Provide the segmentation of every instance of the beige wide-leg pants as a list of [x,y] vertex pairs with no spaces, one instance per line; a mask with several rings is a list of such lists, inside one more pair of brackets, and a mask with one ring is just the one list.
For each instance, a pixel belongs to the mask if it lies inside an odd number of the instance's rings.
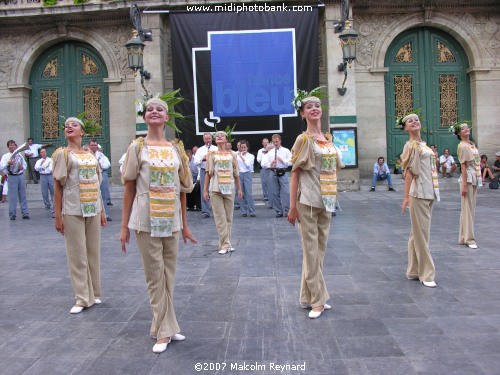
[[435,280],[435,267],[429,249],[429,241],[431,224],[432,208],[435,200],[415,198],[410,196],[410,206],[411,230],[408,242],[408,266],[406,275],[414,277],[418,276],[420,281],[430,282]]
[[301,282],[300,295],[300,303],[311,305],[312,308],[324,305],[330,297],[328,293],[323,275],[323,262],[326,250],[331,218],[331,214],[324,209],[309,206],[298,202],[297,207],[300,221],[299,228],[302,238],[303,258]]
[[171,237],[151,237],[150,232],[140,232],[136,231],[136,237],[141,256],[147,284],[149,297],[153,315],[153,318],[150,330],[150,334],[158,339],[168,338],[180,332],[173,305],[173,298],[177,261],[179,241],[179,232],[174,232]]
[[459,240],[459,244],[468,244],[466,245],[477,244],[474,236],[474,220],[476,205],[477,190],[477,186],[469,183],[467,185],[467,196],[465,197],[461,196],[461,212],[460,219]]
[[77,306],[90,307],[95,303],[95,298],[100,298],[100,214],[90,217],[86,217],[70,215],[64,215],[63,218],[65,232],[64,236],[65,240],[68,265]]
[[219,237],[219,250],[231,248],[231,236],[233,216],[234,206],[234,194],[222,194],[218,192],[210,192],[210,198],[216,227]]

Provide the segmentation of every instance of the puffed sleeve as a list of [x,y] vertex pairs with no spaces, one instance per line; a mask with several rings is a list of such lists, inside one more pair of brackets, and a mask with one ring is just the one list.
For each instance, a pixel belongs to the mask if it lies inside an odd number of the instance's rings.
[[237,159],[237,155],[235,152],[231,151],[232,156],[233,160],[232,159],[233,169],[233,177],[235,177],[239,176],[239,167]]
[[314,158],[313,139],[305,132],[298,136],[291,151],[292,155],[292,172],[299,168],[301,169],[308,170],[314,168],[315,156]]
[[464,142],[460,142],[458,146],[457,153],[460,163],[464,163],[466,162],[473,161],[474,159],[474,155],[471,148],[468,144]]
[[124,185],[126,181],[136,180],[139,174],[139,160],[138,155],[141,150],[139,149],[140,147],[139,141],[135,140],[129,146],[127,150],[124,163],[123,163],[121,180]]
[[214,152],[208,152],[206,159],[206,172],[208,172],[210,176],[213,176],[214,174],[215,169]]
[[67,178],[68,171],[67,162],[65,155],[64,148],[57,148],[52,155],[53,165],[53,175],[54,179],[60,182],[62,186],[65,186]]
[[410,141],[405,144],[403,151],[402,158],[403,159],[402,164],[402,168],[405,170],[409,168],[412,175],[416,176],[420,175],[421,171],[420,158],[420,147],[416,141]]
[[183,192],[188,193],[192,192],[194,186],[191,173],[188,164],[189,160],[187,155],[186,155],[183,143],[179,140],[175,140],[173,143],[174,148],[180,161],[179,171],[178,171],[180,183],[180,191]]

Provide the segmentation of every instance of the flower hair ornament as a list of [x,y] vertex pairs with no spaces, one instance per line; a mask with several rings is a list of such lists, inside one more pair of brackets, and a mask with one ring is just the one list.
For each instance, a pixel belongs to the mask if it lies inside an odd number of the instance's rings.
[[419,108],[415,109],[413,109],[402,116],[397,118],[396,119],[396,127],[402,130],[404,129],[404,125],[406,120],[407,120],[407,117],[411,115],[415,115],[419,117],[420,121],[421,120],[424,118],[420,115],[421,109]]
[[[73,118],[76,118],[81,125],[84,131],[84,135],[90,137],[100,134],[102,128],[100,124],[96,120],[89,118],[86,112],[82,112],[78,114]],[[63,121],[61,128],[64,131],[66,121],[72,117],[67,118],[63,116],[59,116]]]
[[216,130],[213,134],[212,132],[212,137],[215,138],[216,134],[220,132],[222,132],[226,135],[228,143],[232,143],[231,144],[234,142],[234,138],[232,136],[233,131],[236,126],[236,124],[234,124],[231,128],[228,124],[224,130],[217,129],[217,126],[215,126],[215,130]]
[[472,127],[472,122],[467,120],[468,121],[460,121],[450,126],[448,130],[449,130],[449,132],[454,134],[457,135],[459,134],[462,128],[462,125],[467,125],[470,130]]
[[306,98],[311,97],[315,97],[319,99],[321,99],[325,98],[325,95],[324,90],[327,86],[320,86],[315,88],[308,92],[308,91],[297,89],[297,93],[291,102],[297,112],[299,112],[302,108],[305,103],[302,101]]
[[163,101],[167,104],[168,108],[168,113],[169,119],[166,123],[166,125],[177,133],[181,133],[181,130],[176,126],[175,121],[176,119],[183,120],[185,119],[184,115],[173,110],[173,106],[183,101],[185,99],[179,95],[180,89],[178,89],[173,91],[162,94],[158,94],[154,96],[150,94],[146,94],[140,99],[136,101],[136,115],[142,118],[146,110],[146,104],[149,100],[153,98],[157,98]]

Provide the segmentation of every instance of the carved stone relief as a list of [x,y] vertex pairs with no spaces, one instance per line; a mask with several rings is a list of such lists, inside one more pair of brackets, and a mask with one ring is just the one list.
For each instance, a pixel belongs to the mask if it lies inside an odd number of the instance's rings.
[[109,27],[93,27],[92,30],[102,36],[106,41],[109,45],[113,51],[116,58],[121,71],[120,74],[123,75],[130,75],[131,71],[128,67],[128,61],[126,53],[125,43],[131,38],[131,27],[126,25],[116,25]]
[[357,53],[356,64],[359,66],[370,67],[372,63],[372,59],[375,46],[382,33],[384,33],[387,29],[400,15],[396,14],[354,14],[355,25],[360,37],[360,43],[357,49]]
[[25,45],[27,39],[26,34],[15,33],[14,32],[10,33],[0,33],[0,86],[7,86],[11,72],[14,68],[14,63],[17,57],[21,46]]
[[[467,39],[475,35],[475,39],[481,44],[480,48],[485,51],[485,55],[479,57],[484,65],[490,67],[499,66],[500,62],[500,29],[498,25],[500,21],[500,17],[487,13],[478,13],[456,12],[447,15],[456,18],[456,23],[464,25],[463,29],[467,29],[471,30],[471,34],[463,37]],[[371,67],[375,47],[380,37],[394,21],[401,17],[401,14],[370,14],[361,12],[354,14],[354,19],[356,23],[356,28],[360,35],[360,43],[357,53],[357,65],[365,67]],[[416,13],[415,17],[422,18],[422,13]]]

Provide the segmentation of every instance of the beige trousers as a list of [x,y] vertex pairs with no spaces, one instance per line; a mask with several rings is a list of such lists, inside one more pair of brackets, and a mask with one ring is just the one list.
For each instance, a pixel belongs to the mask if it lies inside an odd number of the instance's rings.
[[174,232],[171,237],[151,237],[150,232],[140,232],[136,231],[136,237],[142,260],[153,317],[150,332],[151,336],[156,336],[158,340],[170,337],[180,332],[173,305],[173,296],[178,252],[179,242],[179,232]]
[[469,183],[467,185],[467,197],[461,196],[461,212],[460,219],[459,240],[459,244],[467,244],[469,245],[477,243],[474,236],[474,219],[476,206],[477,186]]
[[234,193],[232,194],[225,195],[218,192],[210,192],[210,198],[216,227],[219,237],[219,250],[231,248],[231,236],[233,216],[234,206]]
[[418,276],[421,281],[429,282],[434,281],[435,275],[435,267],[429,249],[429,241],[431,224],[432,208],[435,200],[415,198],[410,196],[410,206],[411,230],[408,242],[408,266],[406,276]]
[[65,240],[68,265],[77,306],[90,307],[95,303],[95,298],[100,298],[100,214],[90,217],[86,217],[71,215],[64,215],[63,218],[65,232],[64,236]]
[[323,262],[326,250],[331,220],[331,214],[324,209],[313,207],[297,202],[297,207],[300,220],[299,228],[302,240],[303,256],[300,295],[300,303],[311,305],[313,308],[324,305],[330,297],[328,293],[323,275]]

